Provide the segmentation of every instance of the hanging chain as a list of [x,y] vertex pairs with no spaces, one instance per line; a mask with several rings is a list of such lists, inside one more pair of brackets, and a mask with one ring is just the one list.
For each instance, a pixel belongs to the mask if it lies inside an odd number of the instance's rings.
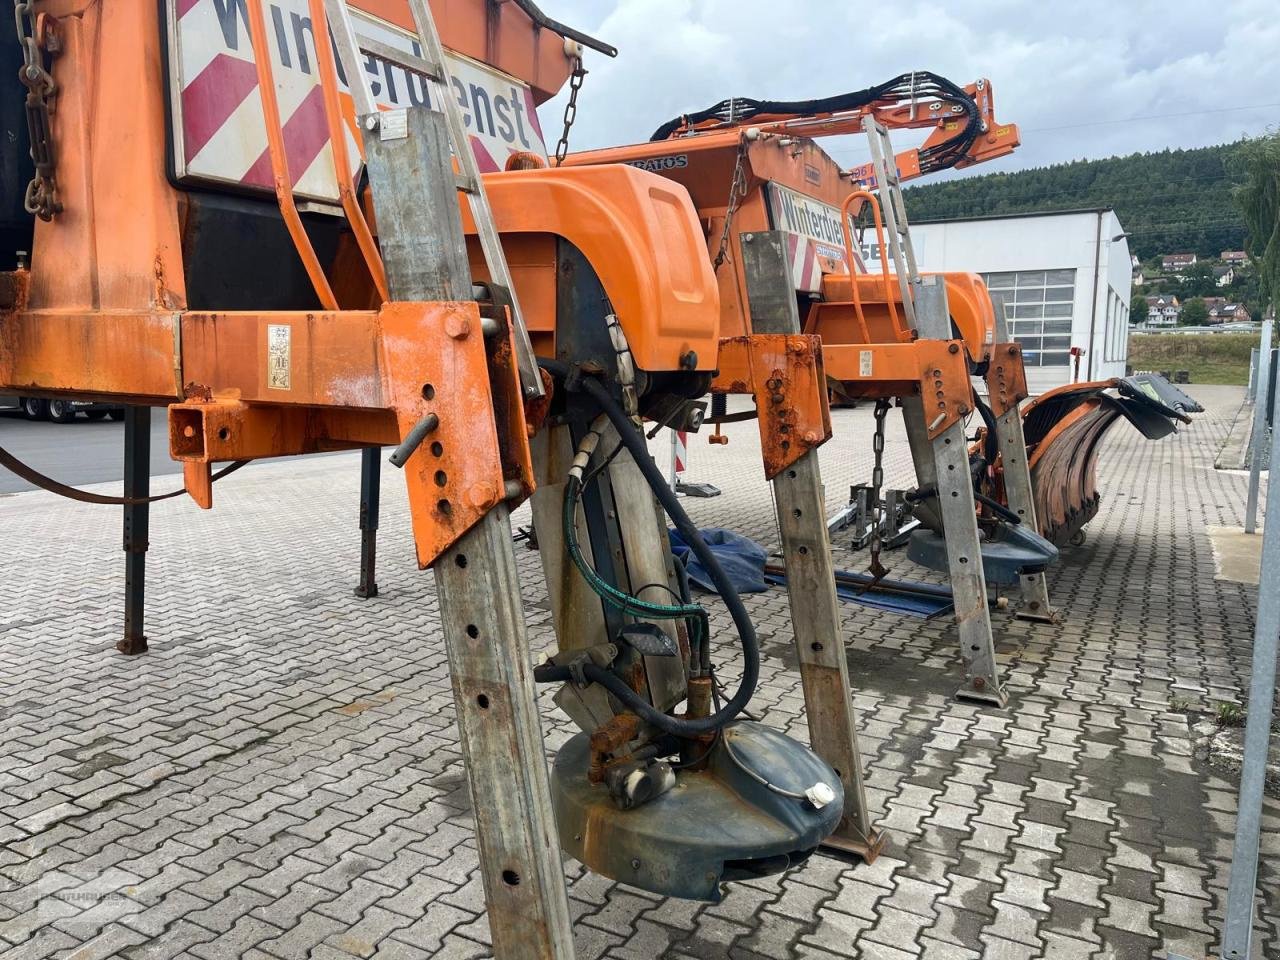
[[880,558],[884,520],[884,503],[882,495],[882,489],[884,481],[883,456],[885,442],[885,421],[890,408],[890,400],[886,398],[879,398],[875,408],[875,430],[873,438],[874,465],[872,473],[871,494],[874,510],[869,550],[870,554],[869,572],[877,583],[890,571],[881,564]]
[[33,10],[33,0],[15,0],[15,19],[18,37],[24,53],[24,64],[19,73],[20,80],[27,88],[25,106],[30,144],[30,152],[35,168],[35,177],[27,187],[24,204],[27,211],[48,222],[63,208],[56,198],[55,162],[50,126],[50,99],[56,95],[57,87],[50,73],[44,67],[40,41],[42,29],[47,30],[46,46],[50,53],[58,52],[57,38],[50,28],[51,22],[37,17]]
[[713,271],[717,271],[727,258],[733,218],[736,211],[747,191],[746,174],[746,162],[748,142],[744,136],[740,138],[733,176],[719,248],[713,263]]
[[574,57],[572,73],[570,79],[570,94],[564,112],[562,133],[555,150],[555,163],[557,167],[562,165],[567,155],[570,131],[576,119],[578,95],[587,72],[584,68],[581,57]]

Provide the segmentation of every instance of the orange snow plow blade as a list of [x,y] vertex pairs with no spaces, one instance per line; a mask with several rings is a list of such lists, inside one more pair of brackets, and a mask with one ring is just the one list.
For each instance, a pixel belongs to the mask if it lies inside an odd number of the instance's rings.
[[1045,393],[1027,405],[1022,413],[1040,533],[1057,546],[1083,543],[1082,528],[1097,514],[1101,498],[1097,484],[1096,467],[1101,441],[1111,426],[1123,417],[1149,439],[1157,440],[1176,432],[1176,422],[1191,423],[1190,414],[1204,409],[1192,398],[1156,374],[1141,374],[1131,377],[1068,385]]

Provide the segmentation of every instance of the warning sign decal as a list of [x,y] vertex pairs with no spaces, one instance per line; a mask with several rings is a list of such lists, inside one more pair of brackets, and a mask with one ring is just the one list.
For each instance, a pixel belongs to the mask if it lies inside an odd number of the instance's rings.
[[[245,0],[172,0],[167,5],[170,48],[175,169],[180,180],[272,191],[273,185]],[[289,168],[296,194],[301,198],[337,203],[338,194],[316,63],[315,42],[307,0],[270,0],[264,5]],[[454,93],[461,107],[481,171],[501,170],[510,154],[524,151],[547,155],[530,89],[523,83],[471,59],[449,53]],[[367,57],[363,66],[378,106],[388,109],[430,104],[425,81],[401,68]],[[405,51],[420,52],[416,36],[355,9],[357,32]],[[347,130],[344,145],[354,170],[359,170],[360,159],[350,97],[343,94]],[[339,63],[339,86],[347,91],[346,78]]]

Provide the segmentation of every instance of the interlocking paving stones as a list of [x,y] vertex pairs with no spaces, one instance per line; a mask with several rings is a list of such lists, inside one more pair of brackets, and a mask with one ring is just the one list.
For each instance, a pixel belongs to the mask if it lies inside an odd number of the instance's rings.
[[[389,474],[384,497],[378,600],[356,600],[358,463],[351,455],[256,465],[219,485],[214,513],[177,501],[154,507],[149,561],[148,656],[126,659],[114,651],[122,600],[118,513],[33,493],[0,499],[6,594],[0,629],[0,960],[58,956],[148,958],[471,958],[488,956],[488,929],[432,578],[414,569],[403,489]],[[1099,459],[1103,507],[1082,548],[1068,548],[1048,579],[1064,622],[1046,627],[995,616],[1010,708],[996,711],[951,700],[960,676],[953,628],[845,604],[843,614],[873,815],[894,834],[888,853],[870,867],[816,857],[787,875],[737,885],[718,906],[661,899],[565,865],[580,958],[683,958],[1148,958],[1167,949],[1198,957],[1217,949],[1229,860],[1235,788],[1198,755],[1193,712],[1243,697],[1256,589],[1216,580],[1205,526],[1241,523],[1245,479],[1211,467],[1241,402],[1238,388],[1192,388],[1210,410],[1177,436],[1152,444],[1117,426]],[[691,477],[721,486],[721,498],[686,502],[699,524],[731,527],[777,549],[772,503],[760,469],[754,424],[730,425],[728,448],[691,438]],[[756,709],[793,736],[807,738],[786,597],[779,591],[747,597],[765,648]],[[834,411],[836,437],[820,452],[831,509],[870,474],[870,410]],[[1280,805],[1267,801],[1256,957],[1280,956]],[[522,588],[534,653],[554,642],[536,555],[519,551]],[[117,900],[83,912],[54,895],[118,871],[135,878]],[[892,416],[885,462],[890,486],[908,486],[910,466],[900,422]],[[736,682],[735,639],[723,605],[710,602],[725,682]],[[549,754],[574,731],[543,690],[541,700]],[[896,576],[939,580],[895,552],[885,555]],[[857,570],[867,561],[836,535],[837,566]]]

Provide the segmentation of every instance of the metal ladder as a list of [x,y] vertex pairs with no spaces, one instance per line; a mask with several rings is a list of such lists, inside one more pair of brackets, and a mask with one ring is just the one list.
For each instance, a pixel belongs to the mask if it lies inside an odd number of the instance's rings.
[[876,176],[876,188],[889,238],[889,247],[902,295],[904,311],[911,329],[916,327],[915,306],[911,295],[912,285],[919,281],[919,272],[910,234],[901,185],[888,130],[869,114],[862,121],[863,130],[867,134],[871,157]]
[[455,159],[460,171],[456,181],[457,189],[467,195],[490,277],[490,286],[496,298],[510,307],[522,387],[526,398],[540,398],[544,392],[538,366],[475,156],[470,147],[460,107],[450,91],[452,81],[445,54],[433,16],[426,0],[408,0],[422,52],[422,57],[357,33],[347,0],[323,0],[358,118],[382,124],[382,137],[407,136],[407,129],[395,126],[402,122],[403,111],[389,111],[381,116],[362,64],[362,53],[400,67],[425,79],[430,106],[445,116]]

